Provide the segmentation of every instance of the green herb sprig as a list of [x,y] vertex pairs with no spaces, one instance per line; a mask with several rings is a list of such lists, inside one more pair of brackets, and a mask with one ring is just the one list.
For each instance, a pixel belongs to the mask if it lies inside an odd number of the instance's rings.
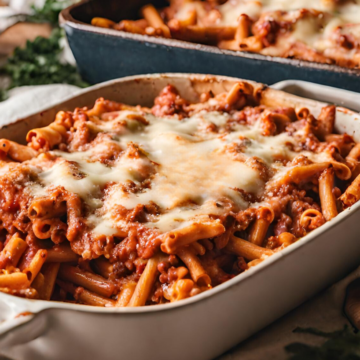
[[0,90],[0,102],[6,100],[7,96],[7,92],[4,90]]
[[356,333],[346,325],[342,330],[331,332],[324,332],[311,328],[302,329],[304,328],[296,328],[293,332],[300,333],[306,333],[328,339],[321,345],[319,346],[313,346],[301,343],[293,343],[286,346],[285,349],[288,353],[292,354],[289,358],[289,360],[360,360],[360,333]]
[[48,22],[54,26],[58,26],[58,20],[59,14],[62,10],[71,5],[74,2],[70,0],[64,0],[60,1],[54,0],[46,0],[43,7],[37,7],[33,5],[31,8],[33,13],[32,15],[29,15],[27,20],[30,22],[34,22],[41,23]]
[[64,64],[60,62],[60,55],[62,51],[60,44],[60,40],[63,35],[61,29],[55,28],[49,38],[38,37],[33,41],[27,41],[25,48],[16,48],[12,56],[8,60],[5,66],[5,71],[11,78],[11,82],[10,89],[15,87],[27,85],[38,85],[60,83],[66,83],[82,87],[89,86],[81,78],[75,67],[69,64]]

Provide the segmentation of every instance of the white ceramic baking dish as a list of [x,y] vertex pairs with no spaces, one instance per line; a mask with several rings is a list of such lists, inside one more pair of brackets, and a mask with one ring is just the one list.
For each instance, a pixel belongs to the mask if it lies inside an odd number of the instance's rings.
[[[110,360],[114,359],[201,360],[211,359],[258,331],[349,272],[360,262],[359,219],[360,207],[359,203],[283,251],[274,255],[255,267],[218,287],[194,297],[175,303],[148,307],[109,309],[63,303],[27,300],[0,293],[0,354],[16,360],[65,359],[69,360],[94,359]],[[237,79],[215,76],[167,74],[124,78],[97,85],[49,109],[13,123],[0,130],[0,136],[16,140],[24,140],[26,131],[31,128],[48,124],[59,109],[72,109],[78,106],[91,105],[99,96],[132,104],[151,105],[154,98],[163,87],[169,83],[175,85],[183,96],[190,100],[197,100],[199,92],[211,89],[216,93],[229,89]],[[307,106],[316,114],[323,104],[310,100],[302,99],[277,90],[269,89],[264,92],[261,102],[288,105]],[[353,134],[360,142],[360,114],[338,108],[336,125],[338,131]],[[274,87],[309,93],[319,91],[310,84],[294,82],[285,82]],[[328,88],[321,93],[330,92],[333,99],[343,100],[359,99],[350,105],[355,111],[360,102],[358,95]]]

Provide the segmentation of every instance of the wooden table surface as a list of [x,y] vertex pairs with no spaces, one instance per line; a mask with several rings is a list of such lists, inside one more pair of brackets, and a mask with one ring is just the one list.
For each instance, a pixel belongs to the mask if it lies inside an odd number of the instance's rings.
[[24,46],[27,40],[34,40],[37,36],[41,36],[48,37],[51,32],[51,26],[48,24],[21,23],[20,23],[18,23],[8,29],[0,35],[0,56],[4,56],[9,54],[18,46]]

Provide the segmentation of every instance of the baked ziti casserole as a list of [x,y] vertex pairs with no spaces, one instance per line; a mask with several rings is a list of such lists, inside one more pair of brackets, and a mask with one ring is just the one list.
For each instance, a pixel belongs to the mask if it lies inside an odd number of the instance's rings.
[[157,10],[151,3],[140,10],[141,20],[124,20],[118,23],[105,18],[92,18],[92,24],[96,26],[114,29],[137,34],[169,38],[217,46],[222,49],[252,52],[270,56],[292,58],[321,63],[334,64],[345,67],[354,68],[360,68],[360,0],[316,0],[312,1],[304,0],[209,0],[201,1],[185,0],[169,0],[169,6]]
[[300,239],[360,199],[360,147],[349,134],[334,134],[336,110],[332,105],[324,106],[316,119],[306,107],[298,108],[259,104],[265,89],[246,82],[237,82],[229,92],[214,96],[211,91],[202,94],[198,103],[191,103],[182,98],[172,84],[165,87],[154,101],[153,107],[132,106],[99,98],[93,108],[77,108],[72,112],[60,111],[51,125],[29,131],[26,146],[4,139],[0,140],[1,169],[0,178],[0,291],[32,299],[54,300],[109,307],[139,306],[168,303],[194,296],[233,278]]

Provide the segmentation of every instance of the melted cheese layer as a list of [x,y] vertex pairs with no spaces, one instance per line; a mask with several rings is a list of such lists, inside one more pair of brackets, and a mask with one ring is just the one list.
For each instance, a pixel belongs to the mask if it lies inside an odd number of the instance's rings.
[[[218,7],[221,14],[221,24],[226,25],[237,26],[239,15],[246,14],[255,21],[264,13],[272,11],[287,11],[296,15],[296,11],[302,9],[311,9],[321,11],[326,15],[320,14],[318,18],[307,18],[294,22],[294,30],[287,41],[292,42],[299,41],[319,51],[325,51],[331,44],[333,47],[331,36],[335,29],[346,24],[360,24],[360,0],[343,4],[337,5],[332,1],[317,0],[229,0]],[[271,55],[281,55],[274,49],[267,49],[262,52]]]
[[[160,210],[160,214],[152,217],[145,225],[163,232],[182,227],[200,217],[211,215],[220,215],[224,213],[224,199],[230,199],[237,209],[246,209],[249,205],[243,196],[243,191],[261,197],[265,190],[265,183],[258,169],[253,167],[250,160],[256,158],[278,175],[288,169],[276,162],[275,158],[292,159],[294,155],[285,144],[293,143],[293,138],[284,133],[276,136],[265,137],[261,135],[261,127],[259,123],[252,126],[234,125],[231,132],[224,130],[230,115],[216,112],[204,112],[183,120],[156,117],[150,114],[145,115],[148,125],[139,124],[128,118],[130,111],[121,111],[116,119],[97,125],[97,131],[110,133],[112,138],[85,151],[69,153],[58,151],[51,152],[58,158],[51,168],[38,174],[40,186],[33,187],[34,197],[45,195],[51,187],[60,186],[80,196],[87,205],[88,210],[87,221],[95,235],[111,235],[116,233],[116,229],[126,226],[123,221],[115,221],[118,206],[128,209],[133,209],[139,204],[147,205],[154,202]],[[125,151],[111,166],[92,160],[94,156],[102,152],[109,144],[114,142]],[[140,155],[134,156],[127,154],[126,149],[130,146],[136,146],[140,151]],[[130,181],[137,188],[133,191],[125,190]],[[104,194],[103,189],[108,183],[114,184]],[[147,180],[148,184],[143,187],[143,180]],[[241,150],[231,151],[234,147]],[[209,127],[217,131],[209,131]],[[120,122],[123,126],[117,127]]]
[[259,18],[261,14],[265,12],[278,10],[285,11],[289,11],[303,9],[312,9],[329,13],[341,21],[341,23],[360,23],[360,1],[358,0],[341,5],[334,6],[333,1],[315,0],[233,0],[228,0],[227,2],[219,6],[218,8],[222,16],[222,23],[228,25],[236,26],[238,18],[241,14],[246,14],[255,20]]

